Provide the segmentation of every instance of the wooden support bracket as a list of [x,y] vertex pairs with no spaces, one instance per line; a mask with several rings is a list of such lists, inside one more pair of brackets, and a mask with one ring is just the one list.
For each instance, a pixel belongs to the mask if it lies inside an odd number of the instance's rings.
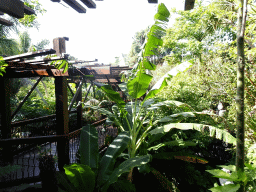
[[78,12],[81,13],[86,13],[86,9],[82,6],[75,0],[63,0],[66,4],[67,2],[67,4]]
[[81,2],[82,2],[89,8],[96,8],[96,4],[91,0],[81,0]]
[[23,18],[24,16],[24,3],[22,1],[18,0],[1,0],[0,3],[0,11],[1,11],[10,15],[11,16],[18,18]]
[[185,0],[185,8],[184,9],[185,11],[190,10],[194,8],[195,0]]
[[28,93],[23,99],[19,105],[16,109],[11,116],[11,119],[15,118],[14,117],[21,108],[26,101],[32,93],[33,91],[37,86],[42,79],[44,77],[40,77],[30,90]]
[[12,26],[13,24],[13,23],[5,19],[1,18],[0,19],[0,24],[8,26]]

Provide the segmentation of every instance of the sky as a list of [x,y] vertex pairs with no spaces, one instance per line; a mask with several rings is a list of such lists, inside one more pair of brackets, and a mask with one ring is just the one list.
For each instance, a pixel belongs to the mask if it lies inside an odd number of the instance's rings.
[[[49,0],[39,0],[43,8],[48,11],[42,15],[38,15],[39,29],[28,29],[33,45],[43,39],[47,39],[51,42],[47,48],[53,48],[53,39],[57,37],[69,37],[69,41],[66,42],[66,52],[80,60],[89,61],[97,59],[99,63],[109,64],[115,62],[115,57],[121,56],[121,54],[129,54],[129,53],[135,33],[146,28],[148,26],[154,24],[154,16],[157,11],[157,4],[152,4],[148,3],[148,0],[112,0],[94,1],[96,4],[96,9],[90,9],[85,6],[86,10],[86,13],[79,13],[67,5],[62,0],[62,4],[52,2]],[[169,10],[175,6],[179,11],[184,9],[184,0],[158,0],[158,3],[164,3]]]

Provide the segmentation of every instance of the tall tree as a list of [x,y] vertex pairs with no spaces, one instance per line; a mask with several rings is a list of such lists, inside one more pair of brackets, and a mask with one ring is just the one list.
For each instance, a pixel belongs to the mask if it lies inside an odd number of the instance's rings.
[[31,46],[31,39],[29,33],[27,31],[23,31],[25,32],[19,34],[19,48],[21,53],[25,53],[29,51],[29,49]]
[[129,55],[129,61],[130,65],[133,65],[137,63],[138,57],[139,54],[142,48],[143,43],[144,44],[146,37],[147,34],[149,30],[149,27],[147,27],[147,28],[138,32],[136,32],[135,37],[134,35],[133,40],[131,48]]
[[[236,160],[236,169],[241,176],[244,172],[244,131],[245,133],[244,126],[244,70],[245,66],[244,45],[244,39],[247,11],[247,5],[248,1],[246,0],[239,0],[238,3],[238,15],[237,36],[237,96],[236,100],[237,110],[237,139]],[[244,192],[245,190],[245,186],[243,182],[238,192]]]

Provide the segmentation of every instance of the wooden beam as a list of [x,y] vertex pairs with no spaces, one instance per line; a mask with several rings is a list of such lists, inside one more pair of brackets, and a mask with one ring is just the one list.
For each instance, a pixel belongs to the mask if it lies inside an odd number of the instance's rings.
[[13,24],[13,23],[5,19],[1,18],[0,19],[0,24],[7,26],[12,26]]
[[4,77],[13,78],[18,78],[35,77],[44,76],[49,77],[64,76],[68,76],[68,72],[64,73],[62,73],[63,71],[63,69],[60,70],[56,69],[49,69],[31,70],[20,70],[22,71],[6,68],[6,74],[5,72]]
[[[11,125],[13,127],[23,126],[29,124],[37,122],[40,122],[45,121],[51,119],[55,119],[56,117],[56,116],[54,113],[53,115],[49,115],[45,116],[32,119],[29,119],[21,121],[12,122]],[[77,113],[77,111],[75,110],[73,110],[68,113],[70,114]],[[2,127],[0,124],[0,128]]]
[[[11,106],[10,99],[11,95],[10,84],[10,79],[8,78],[0,77],[0,84],[1,94],[2,96],[0,102],[1,122],[1,134],[3,139],[7,139],[11,138]],[[10,145],[1,145],[2,148],[3,146],[3,154],[4,164],[6,165],[12,161],[12,150]]]
[[91,0],[81,0],[81,2],[82,2],[89,8],[96,8],[96,4]]
[[20,103],[14,112],[12,113],[11,118],[12,120],[14,117],[21,108],[26,101],[32,93],[33,91],[37,86],[42,79],[44,77],[40,77],[37,81],[32,87],[30,90]]
[[[56,128],[57,126],[56,134],[59,135],[68,135],[69,133],[69,117],[68,106],[67,85],[67,78],[65,77],[56,77],[55,80],[55,86],[56,106],[56,124],[57,122]],[[66,140],[59,141],[57,142],[58,160],[59,158],[58,164],[59,170],[62,171],[64,170],[63,166],[66,165],[64,164],[69,165],[70,161],[69,160],[69,143],[68,139],[64,139]]]
[[14,60],[27,58],[41,56],[52,54],[54,54],[57,52],[53,49],[45,49],[47,50],[42,50],[34,52],[24,53],[25,54],[16,55],[8,57],[5,57],[3,58],[5,62],[9,61]]
[[158,3],[158,0],[148,0],[148,3]]
[[65,55],[64,57],[59,57],[45,58],[41,58],[33,60],[28,60],[20,62],[17,63],[21,64],[26,63],[26,64],[31,63],[36,63],[34,64],[41,62],[43,62],[39,64],[46,63],[53,61],[67,59],[69,58]]
[[25,5],[24,6],[24,13],[28,15],[36,14],[35,13],[35,11],[29,7]]
[[12,62],[8,62],[8,67],[13,67],[15,69],[23,68],[23,70],[34,69],[57,69],[52,65],[48,65],[34,64],[30,64],[21,62],[21,63]]
[[24,16],[24,3],[22,1],[18,0],[1,0],[0,3],[0,11],[1,11],[10,15],[11,16],[18,18],[23,18]]
[[185,0],[185,8],[184,9],[185,11],[190,10],[194,8],[195,0]]
[[86,13],[86,9],[82,6],[75,0],[63,0],[63,1],[78,12],[81,13]]

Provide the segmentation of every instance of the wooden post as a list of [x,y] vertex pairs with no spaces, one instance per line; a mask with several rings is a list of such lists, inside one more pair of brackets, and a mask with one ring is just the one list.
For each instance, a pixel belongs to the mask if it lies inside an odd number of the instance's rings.
[[[82,128],[82,105],[81,105],[77,107],[77,127],[78,129]],[[78,95],[76,99],[77,104],[80,102],[78,101],[82,102],[82,89],[78,90],[79,84],[80,83],[76,83],[76,87],[77,91],[79,91]]]
[[[67,87],[67,77],[55,77],[55,85],[56,105],[56,117],[57,129],[56,131],[57,135],[63,135],[63,134],[67,135],[69,132],[69,128],[68,124],[69,120],[68,106]],[[66,163],[68,165],[70,161],[69,160],[69,142],[68,138],[57,142],[58,160],[58,166],[60,171],[64,171],[63,167]]]
[[53,40],[53,48],[56,52],[57,57],[58,56],[60,56],[63,54],[61,53],[66,53],[66,51],[65,38],[61,38],[59,37],[54,39]]
[[[10,79],[8,78],[0,77],[0,82],[1,96],[1,102],[0,106],[1,114],[1,131],[2,139],[7,139],[11,138],[11,113],[10,98],[11,94],[10,87]],[[7,145],[5,146],[0,146],[1,147],[3,147],[3,161],[4,165],[6,165],[12,161],[12,156],[11,152],[12,152],[11,146]]]

